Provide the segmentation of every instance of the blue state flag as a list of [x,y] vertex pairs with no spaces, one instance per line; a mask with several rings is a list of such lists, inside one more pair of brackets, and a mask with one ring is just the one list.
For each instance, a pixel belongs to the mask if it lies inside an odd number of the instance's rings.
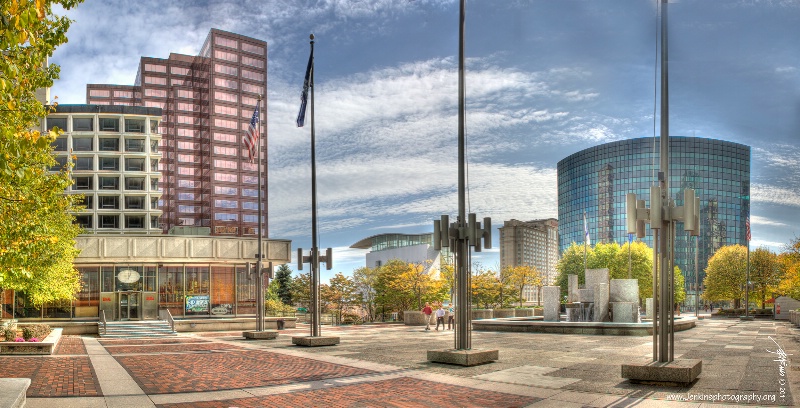
[[308,91],[311,86],[313,86],[312,82],[313,60],[313,46],[308,61],[308,63],[304,81],[303,90],[301,96],[301,103],[299,113],[297,119],[297,127],[303,127],[306,114],[305,115],[308,97]]

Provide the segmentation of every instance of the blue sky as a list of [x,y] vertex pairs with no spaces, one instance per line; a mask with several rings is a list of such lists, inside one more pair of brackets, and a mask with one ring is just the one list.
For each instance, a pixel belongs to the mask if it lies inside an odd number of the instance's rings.
[[[365,263],[365,251],[348,247],[365,236],[394,231],[415,233],[431,231],[433,218],[457,212],[457,82],[458,2],[454,0],[203,1],[119,0],[89,0],[67,14],[74,22],[68,34],[70,41],[57,50],[51,61],[61,65],[61,78],[51,90],[60,103],[85,103],[86,83],[133,84],[140,56],[166,57],[172,52],[196,55],[211,27],[268,41],[269,237],[293,240],[293,247],[311,248],[310,129],[294,125],[309,47],[308,34],[315,33],[317,171],[320,247],[334,247],[334,270],[322,272],[323,281],[340,271],[348,274]],[[656,0],[534,0],[478,1],[467,1],[467,122],[469,173],[469,210],[500,226],[504,220],[557,217],[556,162],[593,144],[654,135],[657,38]],[[752,247],[765,246],[776,251],[800,233],[800,44],[800,0],[683,0],[669,4],[670,54],[670,134],[723,139],[752,146],[751,198]],[[496,228],[493,249],[473,257],[488,267],[498,263]]]

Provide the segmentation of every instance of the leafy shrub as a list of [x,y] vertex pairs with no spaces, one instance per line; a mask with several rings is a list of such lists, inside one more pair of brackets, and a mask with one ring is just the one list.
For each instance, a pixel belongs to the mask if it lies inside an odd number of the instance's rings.
[[48,324],[33,324],[22,327],[22,334],[24,339],[29,341],[31,338],[44,339],[50,333],[51,329]]
[[17,332],[16,329],[8,328],[7,328],[2,332],[5,341],[14,341],[17,336]]
[[26,341],[33,337],[34,337],[33,332],[30,326],[27,326],[22,328],[22,336]]
[[296,309],[293,306],[284,304],[280,300],[268,299],[265,302],[265,313],[268,315],[278,316],[293,315]]

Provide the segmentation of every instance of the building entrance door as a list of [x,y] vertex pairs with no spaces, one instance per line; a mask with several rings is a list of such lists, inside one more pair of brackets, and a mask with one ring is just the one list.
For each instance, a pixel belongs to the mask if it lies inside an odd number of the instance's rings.
[[128,292],[119,292],[119,301],[118,305],[119,315],[119,320],[141,320],[141,314],[140,310],[141,300],[141,292],[137,291],[132,291]]

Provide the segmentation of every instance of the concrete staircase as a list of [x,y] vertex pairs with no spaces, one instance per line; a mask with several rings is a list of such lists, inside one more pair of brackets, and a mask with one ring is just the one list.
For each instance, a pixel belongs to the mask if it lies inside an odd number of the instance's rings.
[[100,338],[149,338],[172,337],[177,336],[176,332],[172,330],[168,322],[161,320],[153,320],[151,321],[126,321],[108,322],[107,325],[106,333],[102,333],[102,323],[100,327]]

